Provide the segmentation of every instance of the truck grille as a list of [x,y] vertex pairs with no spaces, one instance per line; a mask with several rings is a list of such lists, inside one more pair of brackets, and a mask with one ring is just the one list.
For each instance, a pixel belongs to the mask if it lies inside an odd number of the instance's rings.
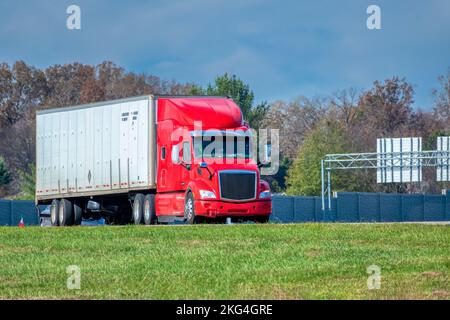
[[251,171],[224,171],[219,173],[220,195],[222,199],[229,200],[243,201],[244,200],[251,200],[256,198],[256,173]]

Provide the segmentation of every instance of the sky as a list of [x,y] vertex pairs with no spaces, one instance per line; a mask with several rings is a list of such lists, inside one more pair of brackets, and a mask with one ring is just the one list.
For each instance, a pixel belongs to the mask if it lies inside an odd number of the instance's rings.
[[[414,85],[417,108],[429,109],[433,102],[432,89],[438,85],[437,78],[450,68],[450,0],[411,1],[349,0],[335,1],[315,0],[311,1],[227,0],[167,0],[163,1],[139,0],[116,1],[108,0],[0,0],[0,62],[14,63],[17,59],[40,68],[56,64],[78,62],[96,64],[108,59],[128,70],[156,75],[165,79],[206,85],[225,72],[235,74],[249,84],[253,90],[257,101],[291,100],[300,95],[310,97],[327,96],[339,90],[353,87],[359,90],[369,89],[374,80],[383,80],[398,74]],[[66,27],[67,7],[74,4],[81,8],[81,30],[70,30]],[[369,16],[366,11],[370,4],[379,5],[381,12],[381,30],[369,30],[365,22]]]

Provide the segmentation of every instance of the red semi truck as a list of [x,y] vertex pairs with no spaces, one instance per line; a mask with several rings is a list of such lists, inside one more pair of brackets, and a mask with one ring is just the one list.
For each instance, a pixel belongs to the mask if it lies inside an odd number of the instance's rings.
[[221,221],[227,218],[267,222],[271,211],[271,196],[268,183],[261,180],[257,162],[254,156],[254,145],[250,128],[244,121],[240,108],[228,97],[155,96],[151,95],[64,108],[38,111],[36,119],[36,204],[50,206],[51,225],[56,226],[79,225],[83,218],[95,218],[104,217],[109,223],[118,224],[133,222],[137,224],[167,223],[177,220],[193,223],[204,221]]

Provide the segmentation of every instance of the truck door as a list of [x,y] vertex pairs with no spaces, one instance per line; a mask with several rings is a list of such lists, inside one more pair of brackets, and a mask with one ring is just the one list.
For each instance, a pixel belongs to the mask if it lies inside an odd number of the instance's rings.
[[171,191],[183,191],[185,190],[189,180],[189,171],[191,163],[190,141],[184,141],[180,143],[176,143],[172,145],[171,154],[171,160],[168,166],[172,169],[167,174],[167,180],[170,181]]
[[183,166],[180,177],[180,188],[185,191],[188,184],[190,176],[190,170],[192,170],[191,144],[189,140],[187,141],[183,141],[182,146],[182,156]]
[[[182,138],[178,141],[172,142],[171,139],[172,132],[174,131],[172,121],[163,121],[158,124],[157,133],[158,144],[157,142],[158,149],[157,184],[158,192],[173,192],[185,190],[189,176],[189,173],[184,166],[184,153],[188,156],[187,160],[190,162],[190,152],[187,152],[187,148],[190,148],[189,143],[184,146]],[[164,151],[164,160],[161,156]],[[184,148],[186,148],[186,152],[182,152]],[[173,159],[176,155],[177,159]]]
[[173,171],[177,169],[174,167],[171,157],[172,147],[170,141],[170,135],[173,130],[173,126],[171,121],[163,121],[158,123],[157,132],[157,151],[158,155],[157,160],[157,188],[158,192],[167,192],[174,191],[173,178],[172,179]]
[[157,132],[158,163],[157,168],[157,189],[159,194],[158,199],[160,210],[169,214],[182,214],[184,209],[184,191],[188,184],[190,172],[186,169],[186,162],[191,163],[191,143],[180,137],[178,141],[171,141],[174,128],[173,123],[170,121],[162,121],[158,123]]

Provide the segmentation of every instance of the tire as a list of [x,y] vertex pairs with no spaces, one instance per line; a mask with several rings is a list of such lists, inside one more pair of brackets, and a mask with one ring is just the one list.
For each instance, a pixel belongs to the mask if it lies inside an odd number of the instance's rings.
[[185,199],[185,205],[184,212],[185,222],[188,224],[194,224],[196,223],[198,219],[195,215],[195,205],[194,198],[192,192],[188,192]]
[[59,204],[60,204],[59,200],[56,200],[56,199],[52,201],[50,209],[50,213],[51,225],[54,226],[58,226],[59,224],[58,216],[59,214]]
[[136,194],[133,203],[132,213],[132,217],[134,224],[138,225],[143,223],[143,215],[144,195],[142,194]]
[[76,204],[74,202],[73,209],[73,225],[81,225],[82,219],[82,208]]
[[149,194],[145,196],[143,210],[143,216],[144,222],[147,226],[148,225],[156,224],[157,220],[155,206],[155,195],[153,194]]
[[69,200],[65,199],[60,200],[58,215],[59,225],[62,226],[68,226],[72,225],[73,221],[73,208],[72,204]]

